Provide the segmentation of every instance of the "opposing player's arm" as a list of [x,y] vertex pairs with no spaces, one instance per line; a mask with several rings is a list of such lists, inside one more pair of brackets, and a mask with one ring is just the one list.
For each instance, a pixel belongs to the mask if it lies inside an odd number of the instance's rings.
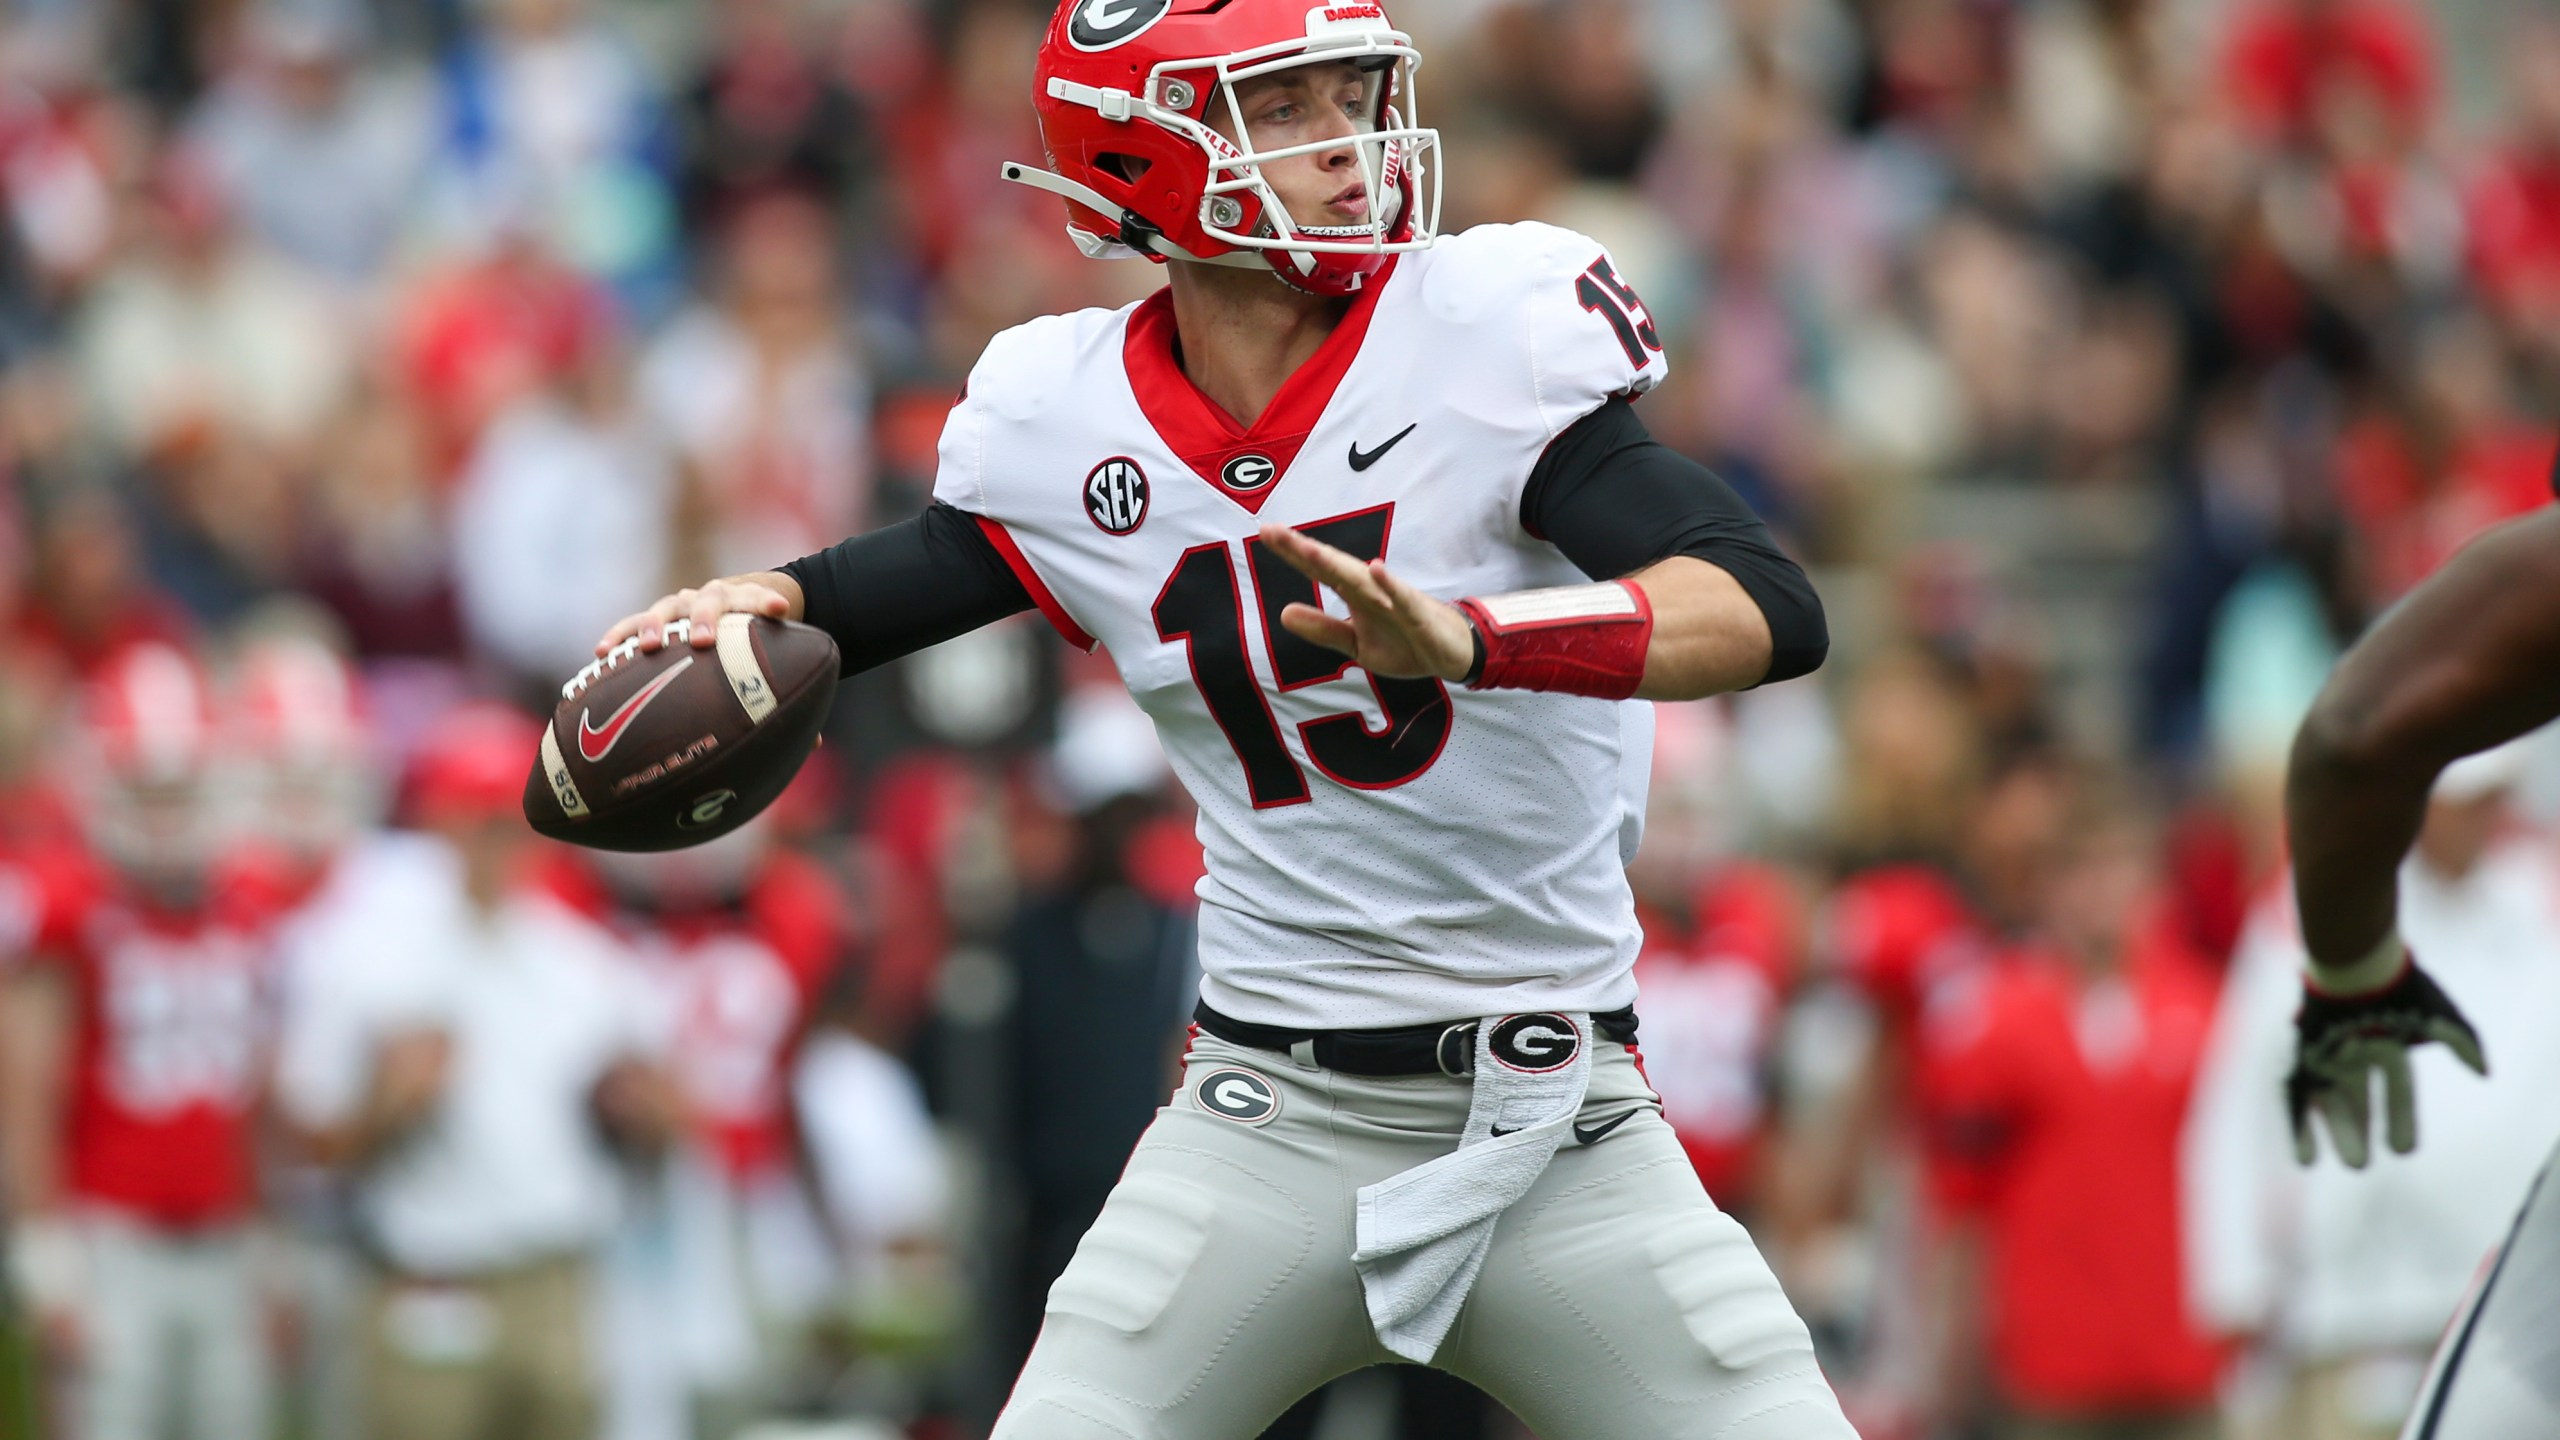
[[857,673],[1032,607],[1032,598],[973,517],[939,500],[916,518],[853,538],[772,571],[732,577],[676,593],[615,625],[599,643],[598,654],[635,635],[645,651],[659,648],[667,624],[689,617],[696,647],[715,643],[714,621],[724,611],[741,611],[802,621],[826,631],[837,641],[846,674]]
[[1347,620],[1302,604],[1286,608],[1282,623],[1302,637],[1346,654],[1377,675],[1438,677],[1481,687],[1557,690],[1616,698],[1693,699],[1801,675],[1819,666],[1829,645],[1822,607],[1799,566],[1779,551],[1762,521],[1713,473],[1651,439],[1624,400],[1612,400],[1556,437],[1523,493],[1522,523],[1603,583],[1444,602],[1411,589],[1380,562],[1367,563],[1277,525],[1263,526],[1262,542],[1347,602]]
[[2460,1010],[2410,954],[2397,929],[2396,871],[2420,829],[2433,782],[2450,761],[2521,735],[2560,715],[2560,510],[2547,510],[2503,526],[2471,545],[2387,614],[2341,661],[2297,736],[2286,788],[2303,938],[2311,960],[2286,1091],[2297,1156],[2305,1165],[2317,1159],[2314,1117],[2323,1118],[2340,1159],[2358,1169],[2369,1159],[2373,1074],[2381,1074],[2388,1143],[2403,1154],[2417,1145],[2416,1110],[2408,1051],[2439,1042],[2475,1071],[2487,1072],[2485,1049]]
[[2389,612],[2347,653],[2316,700],[2292,751],[2286,796],[2304,941],[2316,965],[2344,973],[2388,941],[2396,924],[2396,872],[2422,824],[2427,797],[2437,775],[2453,760],[2524,734],[2560,715],[2560,507],[2518,519],[2476,541]]

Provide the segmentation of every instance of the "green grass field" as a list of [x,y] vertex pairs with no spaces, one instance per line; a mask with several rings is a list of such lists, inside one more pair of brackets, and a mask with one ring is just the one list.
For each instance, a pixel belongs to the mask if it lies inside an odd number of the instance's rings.
[[4,1296],[0,1294],[0,1440],[33,1440],[37,1433],[34,1394],[32,1345],[22,1323],[24,1314]]

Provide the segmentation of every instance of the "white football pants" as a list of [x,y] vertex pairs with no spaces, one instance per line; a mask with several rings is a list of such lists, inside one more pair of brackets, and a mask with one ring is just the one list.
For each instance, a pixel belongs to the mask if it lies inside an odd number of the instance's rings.
[[181,1433],[198,1440],[231,1440],[268,1434],[271,1388],[264,1307],[256,1267],[256,1245],[249,1225],[178,1236],[106,1214],[87,1218],[88,1289],[81,1319],[86,1360],[79,1392],[88,1440],[151,1440],[175,1415]]
[[[1352,1257],[1355,1191],[1452,1149],[1468,1113],[1468,1082],[1437,1076],[1377,1079],[1345,1075],[1198,1035],[1187,1057],[1184,1086],[1146,1132],[1106,1207],[1050,1293],[1042,1333],[991,1440],[1251,1440],[1298,1399],[1332,1378],[1395,1358],[1374,1339]],[[1711,1204],[1627,1050],[1600,1040],[1578,1130],[1526,1197],[1501,1215],[1484,1269],[1434,1365],[1483,1388],[1548,1440],[1857,1440],[1817,1366],[1807,1331],[1742,1227]]]

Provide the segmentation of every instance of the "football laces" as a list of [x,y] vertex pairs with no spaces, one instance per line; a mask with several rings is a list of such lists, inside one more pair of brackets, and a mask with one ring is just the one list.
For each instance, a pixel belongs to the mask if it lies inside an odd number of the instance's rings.
[[[616,645],[604,655],[577,671],[560,689],[563,700],[574,698],[627,660],[640,654],[640,638],[635,635]],[[663,629],[663,644],[669,645],[689,641],[692,629],[690,618],[669,622]]]

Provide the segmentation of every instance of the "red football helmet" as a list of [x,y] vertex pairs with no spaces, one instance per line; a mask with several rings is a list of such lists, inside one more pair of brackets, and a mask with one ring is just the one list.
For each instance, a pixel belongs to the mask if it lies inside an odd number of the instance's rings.
[[130,645],[101,667],[83,691],[73,757],[73,778],[91,840],[101,857],[139,880],[185,880],[213,861],[222,841],[219,808],[213,790],[216,729],[207,677],[193,656],[167,643],[146,642]]
[[[1088,256],[1132,255],[1269,269],[1297,288],[1331,296],[1355,292],[1396,252],[1426,248],[1436,239],[1440,197],[1438,170],[1425,168],[1424,152],[1438,152],[1438,133],[1414,125],[1419,54],[1377,3],[1353,0],[1066,0],[1056,12],[1038,58],[1035,99],[1050,169],[1008,162],[1002,177],[1056,193],[1069,201],[1069,234]],[[1370,76],[1366,129],[1350,137],[1255,151],[1234,91],[1237,83],[1297,66],[1346,61]],[[1261,173],[1265,162],[1354,145],[1374,205],[1369,221],[1349,227],[1297,224]],[[1239,139],[1234,144],[1205,121],[1212,112],[1226,115]]]
[[301,860],[317,861],[351,844],[377,816],[382,798],[382,769],[367,722],[360,681],[349,663],[325,643],[296,634],[255,639],[240,653],[232,670],[225,721],[227,754],[240,766],[249,828]]

